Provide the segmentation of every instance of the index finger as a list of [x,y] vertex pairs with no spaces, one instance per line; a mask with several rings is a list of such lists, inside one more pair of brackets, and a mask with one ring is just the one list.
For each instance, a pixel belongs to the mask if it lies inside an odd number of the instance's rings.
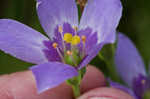
[[[0,79],[0,99],[73,99],[73,95],[71,87],[66,84],[67,83],[62,83],[62,84],[54,88],[40,94],[37,93],[37,91],[35,81],[31,72],[32,71],[27,71],[23,72],[20,72],[9,75],[1,76]],[[104,77],[102,73],[94,67],[90,66],[88,66],[87,69],[87,71],[85,75],[81,84],[81,91],[82,93],[94,88],[104,86],[105,84]]]
[[40,94],[37,93],[37,88],[36,90],[35,82],[32,75],[31,71],[26,71],[24,72],[20,72],[9,75],[7,75],[0,77],[0,99],[51,99],[49,98],[54,99],[72,99],[72,91],[70,87],[71,86],[68,86],[64,83],[63,83],[57,87],[44,92]]

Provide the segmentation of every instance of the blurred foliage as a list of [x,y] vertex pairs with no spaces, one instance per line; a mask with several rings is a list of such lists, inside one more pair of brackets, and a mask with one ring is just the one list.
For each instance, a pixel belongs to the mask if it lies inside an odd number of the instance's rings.
[[[141,54],[141,55],[143,58],[146,65],[147,67],[150,60],[150,41],[149,36],[150,38],[150,32],[149,28],[150,24],[150,5],[149,7],[150,1],[148,0],[122,0],[123,7],[124,7],[123,11],[123,15],[119,25],[118,27],[118,31],[125,33],[126,35],[130,37],[132,41],[136,44],[136,46]],[[0,7],[0,18],[7,18],[14,19],[23,23],[43,33],[44,33],[41,27],[37,16],[36,9],[36,4],[35,0],[1,0]],[[7,73],[15,72],[18,71],[28,69],[29,66],[31,66],[31,64],[23,62],[15,58],[0,51],[0,74]],[[99,68],[105,68],[104,65],[105,64],[97,59],[96,59],[91,63],[101,67]]]

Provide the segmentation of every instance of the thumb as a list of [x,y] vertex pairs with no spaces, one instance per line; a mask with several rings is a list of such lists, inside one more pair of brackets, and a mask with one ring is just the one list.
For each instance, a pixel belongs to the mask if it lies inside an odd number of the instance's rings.
[[79,97],[78,99],[135,99],[126,93],[118,89],[112,88],[103,87],[101,88],[97,88],[86,93]]

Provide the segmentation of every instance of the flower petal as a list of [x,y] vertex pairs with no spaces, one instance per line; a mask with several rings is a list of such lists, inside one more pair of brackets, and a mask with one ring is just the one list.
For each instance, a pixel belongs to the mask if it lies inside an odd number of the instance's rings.
[[131,87],[132,87],[133,80],[136,76],[137,78],[139,74],[144,75],[146,75],[146,72],[144,66],[143,60],[142,60],[140,55],[136,48],[131,41],[132,40],[130,40],[124,35],[120,33],[118,36],[118,43],[117,47],[116,54],[115,58],[116,68],[118,72],[124,81]]
[[112,81],[110,80],[109,79],[109,83],[111,87],[119,89],[125,92],[126,92],[132,96],[136,99],[140,99],[135,95],[134,91],[129,88],[127,88],[127,87],[120,84]]
[[85,48],[84,50],[83,48],[83,43],[80,43],[79,46],[80,51],[84,51],[83,50],[85,51],[84,52],[87,56],[90,51],[90,49],[91,51],[96,44],[97,46],[97,40],[98,40],[96,31],[95,33],[92,33],[92,29],[88,28],[87,28],[83,30],[80,30],[78,33],[78,34],[80,37],[81,39],[83,35],[84,36],[86,37],[85,44]]
[[46,48],[43,43],[43,41],[49,40],[48,39],[38,32],[30,28],[25,25],[20,23],[13,20],[5,19],[0,19],[0,48],[1,50],[14,56],[27,62],[29,62],[37,64],[43,63],[48,61],[42,50]]
[[43,51],[49,62],[50,60],[51,62],[54,61],[59,61],[60,63],[61,59],[57,51],[53,46],[53,43],[55,42],[49,41],[45,41],[43,42],[44,44],[47,48],[48,49],[43,49]]
[[105,43],[100,43],[102,44],[95,45],[88,53],[88,54],[82,61],[78,67],[78,69],[80,69],[87,65],[99,52]]
[[76,0],[37,0],[37,10],[40,21],[44,29],[47,33],[49,36],[49,37],[53,38],[55,29],[57,26],[58,25],[63,25],[63,23],[69,23],[69,24],[78,26],[78,18],[77,7],[75,1]]
[[116,35],[115,36],[116,32],[116,28],[119,22],[120,18],[122,14],[122,6],[120,0],[88,0],[88,1],[85,7],[83,14],[81,18],[80,27],[80,29],[84,29],[88,27],[93,29],[94,31],[92,32],[98,32],[98,43],[103,42],[114,43]]
[[29,68],[31,69],[36,80],[38,91],[40,93],[50,88],[52,88],[59,85],[60,84],[66,80],[73,77],[78,75],[78,74],[77,70],[73,67],[66,64],[61,63],[57,62],[51,62],[43,64],[42,64]]
[[140,74],[139,75],[139,76],[135,78],[134,77],[133,83],[133,87],[132,87],[135,93],[139,98],[140,99],[142,99],[142,97],[146,91],[148,91],[150,88],[150,81],[149,77],[144,76]]

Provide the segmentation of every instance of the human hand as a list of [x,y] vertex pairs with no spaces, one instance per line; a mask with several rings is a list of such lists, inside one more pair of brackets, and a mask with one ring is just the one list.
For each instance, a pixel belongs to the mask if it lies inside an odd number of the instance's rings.
[[[26,71],[24,72],[19,72],[8,75],[4,75],[0,77],[0,99],[73,99],[73,95],[71,87],[64,83],[54,88],[40,94],[38,94],[36,88],[35,81],[32,75],[31,71]],[[110,88],[106,87],[106,84],[105,79],[102,73],[94,67],[90,66],[88,66],[87,69],[87,71],[82,81],[81,86],[81,92],[83,95],[78,99],[134,99],[126,93],[120,90],[114,88]]]

